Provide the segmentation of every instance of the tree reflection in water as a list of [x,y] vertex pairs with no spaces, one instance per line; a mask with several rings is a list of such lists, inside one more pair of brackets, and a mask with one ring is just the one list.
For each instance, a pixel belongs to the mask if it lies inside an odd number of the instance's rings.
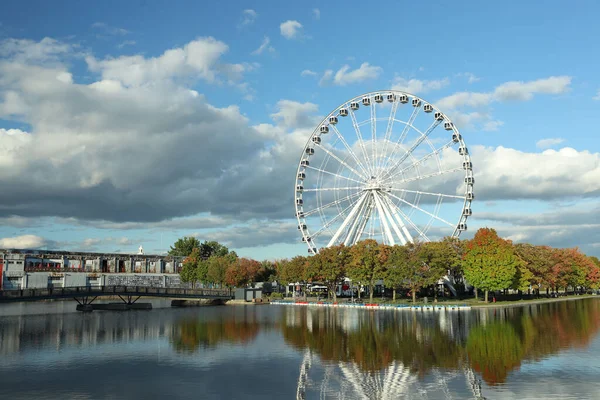
[[206,320],[198,316],[194,318],[187,317],[176,322],[173,327],[171,337],[171,342],[175,350],[181,352],[193,353],[200,349],[213,348],[222,343],[241,344],[246,344],[254,340],[258,334],[261,327],[259,322],[251,315],[224,315],[222,314],[211,320]]
[[409,383],[422,389],[429,384],[441,389],[442,383],[423,382],[423,377],[439,375],[440,371],[455,376],[466,372],[467,384],[473,386],[474,382],[468,378],[470,369],[480,373],[486,384],[493,385],[504,383],[511,372],[518,370],[523,362],[540,360],[566,349],[587,346],[600,329],[600,311],[598,301],[571,301],[500,310],[474,310],[470,313],[454,312],[369,311],[349,309],[287,307],[281,310],[287,323],[281,325],[283,337],[288,344],[300,350],[307,349],[322,360],[324,365],[338,366],[349,383],[368,392],[368,396],[391,394],[401,394]]

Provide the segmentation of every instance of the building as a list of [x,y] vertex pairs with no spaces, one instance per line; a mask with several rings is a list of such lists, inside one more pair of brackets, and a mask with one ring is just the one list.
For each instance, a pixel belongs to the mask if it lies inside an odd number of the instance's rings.
[[178,274],[182,267],[183,257],[152,255],[145,254],[141,251],[137,254],[118,254],[57,251],[0,249],[0,290],[85,286],[123,285],[161,287],[172,287],[181,285]]

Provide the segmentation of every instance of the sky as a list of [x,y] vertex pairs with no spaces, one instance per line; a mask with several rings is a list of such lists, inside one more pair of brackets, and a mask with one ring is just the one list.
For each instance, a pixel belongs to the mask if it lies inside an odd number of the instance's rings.
[[302,150],[321,120],[346,101],[367,92],[394,88],[418,95],[449,115],[468,144],[474,167],[476,198],[465,239],[481,227],[492,227],[509,240],[562,247],[579,247],[589,255],[600,255],[600,161],[596,122],[600,101],[599,57],[592,41],[600,35],[596,19],[600,6],[593,1],[530,3],[438,2],[278,2],[106,1],[102,3],[23,1],[0,5],[0,247],[55,249],[132,253],[142,244],[146,253],[161,254],[179,237],[192,235],[201,240],[217,240],[244,256],[267,260],[307,253],[294,217],[294,179]]

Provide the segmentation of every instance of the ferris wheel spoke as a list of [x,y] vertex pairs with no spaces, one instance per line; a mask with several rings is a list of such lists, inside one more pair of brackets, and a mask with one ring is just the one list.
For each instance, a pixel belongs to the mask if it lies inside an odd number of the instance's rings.
[[[438,171],[424,175],[419,175],[418,177],[408,178],[395,182],[398,183],[407,183],[421,180],[425,179],[444,175],[450,173],[459,172],[457,171],[461,171],[464,169],[462,167],[453,168],[453,169]],[[386,182],[390,182],[390,178],[389,178],[384,181]]]
[[344,241],[344,245],[346,246],[352,243],[353,245],[353,240],[357,237],[358,229],[362,220],[367,216],[363,216],[368,208],[370,199],[363,202],[360,208],[349,229],[345,240]]
[[307,169],[311,169],[322,173],[325,174],[331,175],[336,177],[345,179],[351,181],[361,184],[364,184],[364,182],[358,181],[358,180],[335,173],[322,169],[310,166],[306,166]]
[[369,177],[367,176],[362,174],[357,171],[352,167],[344,161],[338,157],[324,146],[320,146],[321,149],[326,152],[329,156],[333,158],[337,161],[342,165],[359,177],[363,179],[367,179]]
[[372,172],[370,168],[370,162],[366,149],[360,128],[357,122],[355,113],[351,108],[350,110],[350,114],[352,123],[356,133],[359,140],[359,146],[361,147],[365,160],[367,170],[369,173],[369,175],[372,175]]
[[446,224],[451,227],[455,226],[451,223],[438,216],[431,213],[399,197],[391,193],[387,193],[391,196],[395,198],[409,206],[436,219],[441,222]]
[[395,204],[393,202],[389,197],[384,197],[391,209],[395,211],[394,215],[402,227],[403,232],[406,234],[408,239],[412,242],[414,242],[413,238],[405,227],[403,223],[398,214],[400,214],[402,217],[425,241],[429,242],[430,240],[422,230],[418,228],[416,224]]
[[370,108],[371,114],[371,121],[372,145],[373,167],[373,171],[375,174],[376,170],[377,157],[376,142],[377,141],[376,124],[377,120],[376,115],[376,102],[372,101],[371,104]]
[[320,187],[322,188],[317,188],[303,189],[303,192],[311,192],[332,191],[338,191],[357,190],[361,190],[364,188],[362,187],[354,186],[356,187],[344,187],[330,188],[326,188]]
[[[395,117],[398,107],[400,103],[399,101],[393,101],[392,105],[384,138],[383,151],[383,157],[387,152],[388,142],[390,141],[392,133],[394,121],[395,121]],[[379,168],[383,169],[384,165],[387,161],[387,159],[383,159]]]
[[361,192],[357,192],[343,198],[335,200],[322,206],[312,209],[303,213],[305,217],[321,211],[330,207],[351,199],[357,197],[363,193]]
[[392,161],[396,154],[398,149],[405,139],[421,108],[422,107],[414,107],[413,111],[410,116],[408,121],[406,122],[404,127],[398,139],[395,144],[394,148],[390,156],[384,166],[384,171]]
[[447,143],[439,148],[434,150],[408,166],[390,176],[389,179],[392,179],[401,174],[402,174],[412,168],[415,168],[435,155],[438,160],[439,165],[439,157],[437,157],[441,152],[455,144],[457,144],[452,140]]
[[393,219],[389,214],[387,209],[384,205],[379,195],[375,192],[373,192],[373,196],[380,216],[381,225],[382,229],[387,237],[390,245],[395,245],[395,242],[390,225],[392,228],[399,237],[403,237]]
[[451,195],[440,193],[425,192],[423,191],[411,190],[399,188],[390,188],[389,190],[393,191],[397,191],[422,195],[426,195],[435,196],[443,198],[451,198],[465,200],[466,196],[455,195]]
[[357,213],[361,207],[360,207],[365,200],[369,194],[368,192],[364,192],[358,202],[353,208],[335,233],[329,242],[327,247],[329,247],[336,243],[336,242],[340,236],[345,230],[348,225],[355,217]]
[[350,209],[355,206],[357,202],[361,201],[361,197],[359,197],[359,198],[352,201],[343,211],[339,213],[324,224],[321,228],[311,235],[312,238],[315,238],[325,231],[327,229]]
[[403,163],[422,142],[427,139],[427,138],[433,131],[441,122],[440,120],[435,120],[426,131],[422,133],[415,128],[414,129],[421,134],[421,135],[410,148],[406,151],[402,157],[394,163],[392,167],[387,170],[384,174],[383,178],[385,178],[394,172],[395,169]]
[[341,142],[345,145],[344,146],[355,161],[358,166],[359,166],[364,173],[365,178],[370,176],[370,172],[366,169],[362,162],[357,156],[345,139],[341,134],[335,125],[330,125],[330,126],[336,134]]

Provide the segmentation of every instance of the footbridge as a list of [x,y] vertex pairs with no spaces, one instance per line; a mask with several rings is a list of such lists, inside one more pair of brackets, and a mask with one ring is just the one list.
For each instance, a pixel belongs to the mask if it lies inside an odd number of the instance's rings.
[[230,300],[234,298],[234,292],[230,289],[208,289],[204,288],[196,289],[174,288],[163,288],[132,286],[99,286],[95,287],[88,286],[84,287],[71,287],[28,289],[6,290],[0,291],[0,303],[34,301],[60,299],[74,299],[81,305],[91,305],[93,301],[100,297],[119,297],[126,304],[134,304],[139,299],[143,297],[150,297],[189,300],[200,299],[223,300]]

